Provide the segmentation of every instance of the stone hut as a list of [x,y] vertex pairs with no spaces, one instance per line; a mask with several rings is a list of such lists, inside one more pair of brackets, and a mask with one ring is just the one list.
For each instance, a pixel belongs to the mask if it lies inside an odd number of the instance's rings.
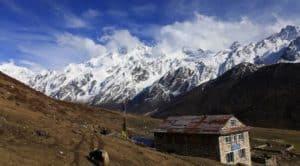
[[245,125],[232,115],[205,115],[203,116],[188,116],[168,117],[160,126],[160,127],[154,130],[155,146],[157,150],[167,152],[185,155],[206,157],[212,159],[217,160],[225,164],[239,164],[251,165],[251,157],[248,131],[251,127]]

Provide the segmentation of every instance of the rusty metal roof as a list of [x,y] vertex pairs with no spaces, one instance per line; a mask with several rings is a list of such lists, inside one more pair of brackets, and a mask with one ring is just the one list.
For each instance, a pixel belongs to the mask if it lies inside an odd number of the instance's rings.
[[230,119],[235,116],[231,115],[204,115],[202,116],[182,116],[170,117],[165,120],[159,127],[158,129],[153,130],[153,132],[166,133],[179,133],[200,134],[218,134],[223,135],[237,132],[249,130],[251,128],[247,126],[246,126],[242,124],[242,125],[236,127],[232,127],[228,129],[223,129],[223,128],[229,120]]

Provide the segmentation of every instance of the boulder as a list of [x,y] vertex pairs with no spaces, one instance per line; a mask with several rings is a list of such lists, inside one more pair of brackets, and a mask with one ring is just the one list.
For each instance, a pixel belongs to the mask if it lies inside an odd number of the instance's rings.
[[89,153],[89,157],[88,157],[90,161],[94,163],[95,165],[100,166],[108,166],[109,164],[109,156],[107,152],[105,150],[101,149],[97,149],[95,150],[94,150]]

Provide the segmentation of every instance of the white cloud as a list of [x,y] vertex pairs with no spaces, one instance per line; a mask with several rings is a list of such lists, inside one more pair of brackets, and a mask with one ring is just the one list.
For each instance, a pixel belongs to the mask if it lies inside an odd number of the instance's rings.
[[111,52],[115,52],[120,48],[125,48],[129,50],[131,50],[142,44],[140,40],[136,37],[130,34],[131,33],[127,30],[112,30],[112,31],[110,34],[102,36],[100,39],[100,41],[104,43],[105,47]]
[[127,30],[111,30],[111,33],[103,36],[101,38],[102,43],[97,43],[93,40],[85,37],[79,36],[69,33],[61,33],[55,35],[56,40],[49,42],[20,43],[17,45],[18,49],[24,56],[24,60],[20,60],[18,61],[20,65],[25,66],[33,70],[37,70],[41,68],[61,69],[65,66],[70,63],[80,63],[94,57],[102,56],[106,55],[111,52],[115,52],[119,51],[119,48],[126,48],[130,50],[137,47],[138,45],[142,44],[137,37],[132,36]]
[[298,23],[298,21],[294,20],[283,20],[277,17],[275,22],[271,23],[264,24],[259,24],[244,17],[239,21],[226,21],[220,20],[214,17],[207,16],[198,14],[195,14],[195,18],[192,20],[181,22],[176,22],[173,24],[164,26],[159,29],[157,34],[155,37],[158,43],[158,47],[166,53],[170,53],[171,54],[181,50],[182,47],[186,46],[198,48],[207,49],[215,51],[223,49],[228,48],[233,41],[238,41],[245,44],[250,42],[259,40],[264,38],[273,33],[277,32],[286,25]]
[[[260,24],[245,17],[242,18],[238,21],[225,21],[212,17],[196,14],[194,19],[181,22],[176,22],[172,24],[160,27],[156,26],[155,28],[151,27],[151,35],[156,41],[154,52],[158,55],[161,51],[170,56],[180,53],[185,46],[196,48],[209,49],[213,51],[221,50],[229,47],[232,42],[239,41],[244,44],[254,41],[257,41],[274,33],[280,31],[280,29],[287,25],[299,25],[299,20],[294,18],[289,19],[282,19],[274,14],[275,21],[271,23]],[[121,48],[125,48],[129,51],[140,45],[146,45],[139,38],[133,35],[127,30],[118,30],[113,27],[103,28],[104,32],[104,35],[99,37],[99,41],[69,33],[59,33],[54,35],[54,40],[50,38],[43,38],[36,36],[37,40],[31,43],[23,42],[18,43],[19,51],[23,53],[27,61],[20,62],[18,63],[34,69],[40,67],[35,64],[37,63],[46,68],[61,69],[66,65],[70,63],[80,63],[94,57],[102,56],[112,52],[117,52]],[[20,39],[27,38],[27,35]],[[147,27],[144,32],[148,32]]]
[[107,34],[106,34],[99,38],[99,41],[102,43],[97,43],[93,40],[88,38],[77,36],[70,33],[66,33],[58,35],[57,36],[57,42],[59,46],[64,47],[69,47],[70,49],[77,50],[84,56],[87,57],[96,57],[105,55],[109,53],[116,52],[118,52],[120,48],[126,48],[127,50],[131,50],[143,44],[138,38],[130,34],[131,33],[127,30],[117,30],[110,28],[107,30]]
[[[81,62],[87,59],[86,53],[81,50],[68,46],[61,46],[56,43],[48,43],[32,44],[28,44],[24,43],[26,44],[21,44],[18,46],[18,50],[23,53],[23,58],[29,59],[31,61],[39,64],[45,68],[52,69],[61,69],[65,66],[70,63],[74,63]],[[27,66],[25,65],[23,64],[23,66]]]
[[61,46],[69,47],[80,52],[84,54],[84,56],[93,57],[102,55],[106,53],[106,48],[103,46],[99,44],[97,44],[92,40],[91,39],[78,36],[74,35],[70,33],[63,33],[65,34],[58,35],[57,38],[57,43]]
[[17,61],[22,65],[26,67],[31,69],[33,71],[38,72],[46,69],[43,68],[45,67],[43,67],[39,64],[31,61],[25,60],[24,59],[22,60]]

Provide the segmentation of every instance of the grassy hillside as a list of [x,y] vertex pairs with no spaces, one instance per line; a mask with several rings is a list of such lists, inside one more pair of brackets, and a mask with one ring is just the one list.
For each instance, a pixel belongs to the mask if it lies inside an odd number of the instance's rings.
[[[91,150],[96,147],[104,148],[109,153],[111,161],[111,165],[158,165],[197,165],[201,163],[205,165],[214,165],[219,164],[214,161],[208,160],[201,158],[193,158],[160,153],[154,150],[136,145],[120,137],[120,133],[122,125],[122,114],[108,110],[91,108],[76,104],[68,103],[51,99],[44,95],[31,89],[15,80],[10,78],[0,72],[0,165],[91,165],[86,157]],[[127,115],[127,122],[130,133],[142,135],[151,135],[150,130],[156,126],[161,121],[140,116]],[[110,136],[103,136],[99,133],[102,127],[109,128],[114,134]]]
[[[122,114],[108,110],[91,108],[76,104],[68,103],[51,99],[44,95],[31,89],[24,85],[0,73],[0,165],[82,165],[86,166],[91,164],[86,157],[91,150],[96,147],[104,148],[110,154],[111,165],[168,165],[172,166],[176,165],[180,166],[185,165],[220,165],[218,162],[198,157],[179,156],[179,155],[163,153],[144,147],[138,146],[127,140],[123,139],[120,135],[122,120]],[[269,140],[278,139],[282,140],[287,143],[295,145],[295,151],[300,152],[300,131],[256,128],[251,131],[251,138],[260,138]],[[149,131],[157,126],[162,121],[155,119],[141,116],[127,115],[129,133],[148,136],[152,135]],[[99,132],[102,127],[109,128],[114,134],[110,136],[102,136]]]

